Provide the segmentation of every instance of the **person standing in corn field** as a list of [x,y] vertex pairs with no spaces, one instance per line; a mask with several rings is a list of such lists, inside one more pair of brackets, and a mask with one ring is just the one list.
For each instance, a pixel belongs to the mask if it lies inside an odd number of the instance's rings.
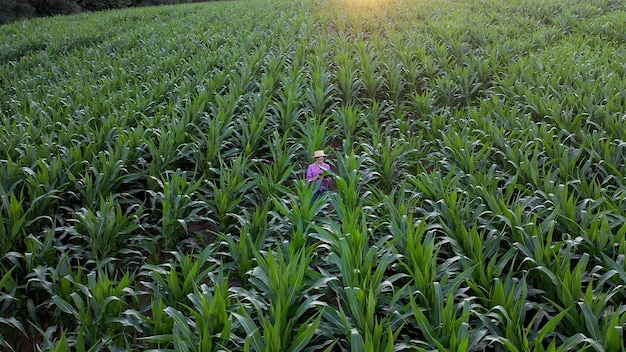
[[318,150],[314,152],[314,162],[308,166],[306,178],[307,181],[316,183],[316,190],[314,195],[314,199],[316,199],[325,192],[328,191],[330,183],[330,177],[324,177],[326,173],[330,170],[330,166],[324,162],[324,157],[326,156],[323,150]]

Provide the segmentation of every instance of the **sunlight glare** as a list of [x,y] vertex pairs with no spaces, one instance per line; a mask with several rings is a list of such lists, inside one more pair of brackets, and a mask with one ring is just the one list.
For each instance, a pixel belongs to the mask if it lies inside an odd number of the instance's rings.
[[335,0],[342,8],[354,11],[375,11],[380,9],[384,5],[390,1],[388,0]]

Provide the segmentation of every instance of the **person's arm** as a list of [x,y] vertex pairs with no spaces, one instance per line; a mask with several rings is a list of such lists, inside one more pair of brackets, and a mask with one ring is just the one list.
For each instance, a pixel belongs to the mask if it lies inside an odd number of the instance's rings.
[[306,180],[310,182],[316,180],[317,178],[315,175],[314,170],[312,166],[313,165],[309,165],[308,169],[307,170]]

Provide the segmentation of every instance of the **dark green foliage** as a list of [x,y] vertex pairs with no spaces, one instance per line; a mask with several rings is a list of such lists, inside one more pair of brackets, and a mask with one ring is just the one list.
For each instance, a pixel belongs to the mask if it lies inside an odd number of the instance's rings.
[[95,11],[126,7],[132,4],[133,0],[78,0],[78,2],[83,9],[90,11]]
[[80,7],[75,0],[23,0],[36,10],[38,16],[44,16],[75,13],[80,11]]
[[36,10],[29,4],[27,2],[14,0],[0,0],[0,24],[6,23],[25,18],[30,18],[36,16]]
[[83,11],[97,11],[130,7],[179,4],[186,3],[202,2],[202,0],[0,0],[0,25],[22,19],[26,19],[45,16],[76,14]]
[[185,3],[189,3],[204,2],[203,0],[132,0],[132,6],[145,6],[164,5],[181,4]]

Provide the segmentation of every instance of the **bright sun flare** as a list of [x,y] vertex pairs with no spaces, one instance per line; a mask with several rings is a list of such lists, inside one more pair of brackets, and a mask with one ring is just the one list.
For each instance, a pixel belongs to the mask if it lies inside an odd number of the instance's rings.
[[383,5],[389,2],[389,0],[337,0],[341,5],[346,8],[358,10],[375,10],[379,8]]

